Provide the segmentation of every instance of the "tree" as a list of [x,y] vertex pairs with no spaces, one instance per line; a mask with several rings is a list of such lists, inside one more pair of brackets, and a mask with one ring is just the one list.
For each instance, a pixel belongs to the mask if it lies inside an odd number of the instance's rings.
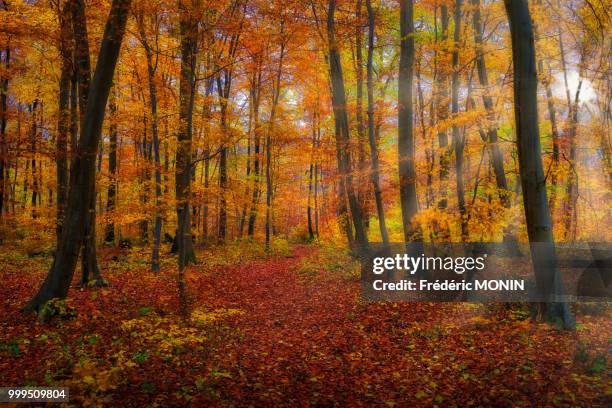
[[[72,11],[73,31],[75,46],[75,63],[78,85],[78,93],[79,121],[82,128],[84,125],[91,83],[91,66],[89,50],[89,44],[85,11],[85,5],[83,0],[74,0]],[[82,286],[88,285],[90,280],[90,274],[95,286],[104,286],[105,282],[101,275],[97,260],[96,245],[96,232],[95,225],[96,221],[95,202],[95,175],[92,180],[94,192],[90,198],[89,209],[87,213],[86,226],[81,258],[81,270],[82,274],[80,284]]]
[[353,185],[353,178],[351,174],[351,164],[349,148],[349,128],[347,112],[347,105],[343,74],[339,50],[335,35],[334,15],[336,6],[335,0],[330,0],[329,5],[327,23],[328,47],[332,100],[336,129],[336,152],[338,169],[349,203],[350,214],[354,224],[356,240],[360,250],[368,247],[367,237],[360,209]]
[[413,225],[413,218],[418,210],[415,164],[415,152],[413,132],[413,76],[414,54],[414,37],[413,4],[412,0],[402,0],[400,4],[400,53],[398,87],[398,150],[399,172],[400,201],[402,212],[404,237],[405,243],[415,240],[417,233]]
[[386,224],[382,194],[380,183],[380,173],[379,156],[375,130],[374,103],[373,59],[374,53],[375,19],[374,11],[370,0],[366,0],[366,7],[368,15],[368,26],[367,71],[366,75],[367,79],[367,95],[368,135],[371,163],[371,180],[373,187],[378,218],[382,241],[385,246],[389,246],[389,239]]
[[72,58],[73,53],[71,28],[72,22],[71,14],[73,5],[71,0],[67,0],[62,7],[58,7],[60,29],[59,50],[61,61],[61,71],[59,84],[58,113],[58,129],[56,155],[57,199],[56,234],[58,239],[60,238],[63,220],[63,215],[68,189],[68,152],[67,145],[70,128],[70,109],[69,105],[70,91],[70,81],[72,74],[73,67]]
[[[78,148],[72,164],[70,187],[62,231],[52,265],[40,289],[27,306],[26,310],[39,311],[52,298],[65,298],[71,283],[80,249],[84,239],[89,206],[94,193],[95,161],[100,139],[105,110],[124,33],[131,0],[113,0],[106,24],[94,75],[89,92],[89,96],[80,133]],[[51,316],[44,313],[40,315],[41,322],[47,321]]]
[[459,77],[460,73],[459,60],[459,45],[461,25],[461,14],[462,0],[455,0],[453,16],[454,16],[454,26],[452,60],[451,91],[451,109],[453,116],[452,134],[455,153],[456,189],[460,220],[462,241],[467,241],[468,237],[467,212],[465,204],[464,183],[464,154],[465,140],[461,133],[457,124],[457,118],[459,111],[459,93],[460,81]]
[[504,0],[510,26],[512,45],[514,104],[521,185],[523,193],[523,202],[528,235],[531,246],[531,255],[536,276],[536,282],[540,293],[552,300],[546,307],[546,313],[549,317],[561,319],[566,327],[572,327],[573,321],[567,303],[555,302],[555,295],[562,295],[561,274],[556,263],[555,245],[553,240],[551,219],[546,194],[546,184],[542,161],[538,122],[537,97],[537,78],[533,32],[531,18],[526,0]]
[[[181,277],[186,264],[196,262],[191,230],[190,211],[192,152],[192,138],[193,112],[195,93],[195,71],[197,55],[197,39],[198,33],[197,22],[193,14],[194,10],[189,9],[183,0],[179,4],[179,23],[181,59],[179,93],[179,129],[177,137],[177,142],[175,176],[175,191],[177,203],[177,217],[178,229],[176,237],[179,256],[179,289],[181,285]],[[193,8],[196,9],[196,4],[192,4]]]

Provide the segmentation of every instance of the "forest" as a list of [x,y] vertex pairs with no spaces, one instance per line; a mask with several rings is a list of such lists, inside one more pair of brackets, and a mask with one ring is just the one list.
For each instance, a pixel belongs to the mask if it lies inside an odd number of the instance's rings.
[[[573,302],[555,296],[564,290],[562,248],[610,244],[612,235],[612,157],[611,2],[604,0],[261,0],[0,0],[0,387],[69,387],[71,406],[610,406],[610,269],[596,278],[607,294],[592,302]],[[362,297],[363,257],[371,248],[413,244],[498,243],[528,249],[529,274],[538,287],[554,288],[543,302],[484,302],[372,301]]]

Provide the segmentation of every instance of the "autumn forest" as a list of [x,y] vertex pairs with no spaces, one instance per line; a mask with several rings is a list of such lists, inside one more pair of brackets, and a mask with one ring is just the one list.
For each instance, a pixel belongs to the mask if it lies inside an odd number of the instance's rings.
[[[70,406],[609,406],[610,268],[594,277],[605,293],[593,302],[569,302],[554,296],[563,292],[564,249],[612,242],[612,169],[611,4],[605,0],[174,0],[0,0],[0,387],[70,387]],[[538,288],[554,288],[543,302],[427,302],[365,301],[359,293],[369,250],[399,244],[451,244],[498,243],[527,252],[530,265],[526,273]],[[501,258],[503,276],[517,271]]]

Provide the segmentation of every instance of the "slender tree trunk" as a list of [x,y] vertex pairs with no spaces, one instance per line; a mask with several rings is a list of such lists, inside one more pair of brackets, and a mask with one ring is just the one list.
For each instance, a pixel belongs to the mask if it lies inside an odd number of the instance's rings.
[[248,236],[253,237],[255,229],[255,225],[260,194],[260,179],[261,175],[260,166],[261,159],[260,144],[260,130],[259,113],[261,82],[262,78],[261,63],[257,64],[257,72],[254,76],[253,95],[253,119],[254,123],[253,127],[254,141],[254,158],[253,162],[254,184],[251,202],[251,206],[248,223]]
[[179,271],[178,280],[180,309],[182,313],[187,314],[187,308],[184,275],[185,266],[189,263],[196,263],[192,237],[190,217],[192,150],[192,126],[195,91],[195,74],[197,47],[197,23],[192,15],[193,10],[188,9],[186,5],[181,1],[179,5],[180,23],[180,38],[181,60],[179,94],[179,131],[177,137],[178,144],[176,152],[175,177],[175,191],[177,203],[177,215],[178,229],[176,237],[179,257]]
[[[6,132],[8,120],[8,86],[9,82],[8,75],[8,71],[10,67],[10,48],[7,46],[4,50],[4,65],[6,76],[0,76],[0,218],[1,220],[4,210],[5,199],[8,195],[8,186],[10,182],[8,176],[9,172],[9,168],[7,168],[7,161],[8,151],[6,137]],[[4,2],[4,9],[6,10],[7,6]]]
[[[544,85],[546,97],[548,114],[551,125],[552,151],[552,166],[550,171],[551,187],[551,194],[549,198],[549,205],[551,214],[551,218],[554,224],[557,191],[559,162],[560,157],[559,144],[559,137],[558,126],[556,118],[556,113],[551,85],[551,80],[552,76],[550,66],[548,66],[548,74],[544,74],[544,58],[540,58],[538,61],[538,71],[541,83]],[[534,23],[533,27],[535,39],[539,38],[537,25]],[[541,0],[536,0],[535,2],[540,8],[542,4]]]
[[452,131],[454,148],[455,152],[456,188],[460,217],[461,235],[463,242],[468,240],[468,232],[467,213],[465,204],[464,181],[464,167],[463,163],[464,157],[464,138],[461,134],[458,126],[456,122],[459,111],[459,88],[460,84],[459,71],[459,46],[461,23],[461,14],[462,0],[455,0],[454,7],[454,27],[452,61],[453,68],[451,82],[451,106],[453,117]]
[[316,143],[317,139],[316,118],[316,114],[317,113],[313,112],[312,129],[312,148],[309,169],[308,195],[307,206],[307,223],[309,238],[310,241],[314,240],[315,236],[313,225],[313,209],[312,205],[313,185],[315,167],[316,155]]
[[402,0],[400,4],[400,32],[401,36],[398,87],[398,151],[400,200],[402,212],[404,238],[405,242],[420,240],[418,231],[412,221],[418,210],[416,185],[415,154],[413,131],[413,91],[414,39],[413,6],[412,0]]
[[[218,241],[221,243],[225,242],[227,233],[227,206],[226,191],[228,186],[227,167],[227,159],[228,153],[226,143],[222,142],[219,161],[219,185],[220,189]],[[231,81],[231,77],[226,74],[225,77],[225,84],[222,84],[221,80],[221,76],[219,76],[217,89],[220,94],[220,115],[221,127],[224,137],[227,137],[229,130],[227,124],[227,97],[229,93],[230,86],[227,82]],[[227,95],[223,88],[228,90]]]
[[561,273],[557,267],[551,220],[546,194],[545,177],[543,169],[538,123],[537,102],[537,78],[533,31],[527,0],[504,0],[510,26],[512,46],[514,93],[514,106],[523,200],[528,234],[531,247],[531,255],[536,276],[536,283],[541,294],[549,298],[550,302],[547,308],[547,314],[552,317],[560,318],[566,327],[573,327],[573,320],[566,303],[555,303],[555,295],[562,295],[562,284]]
[[368,135],[370,151],[371,165],[371,181],[373,186],[377,213],[382,241],[385,246],[389,246],[389,239],[386,225],[383,200],[380,182],[380,172],[378,148],[375,131],[374,102],[373,60],[374,48],[375,22],[375,15],[371,4],[371,0],[366,0],[366,6],[368,14],[368,41],[367,64],[367,75]]
[[[65,220],[53,263],[43,284],[25,310],[39,310],[52,298],[66,298],[78,259],[79,250],[83,243],[88,208],[94,195],[95,161],[100,138],[106,105],[125,29],[130,4],[130,0],[113,0],[105,29],[95,72],[90,91],[90,96],[82,124],[78,150],[73,163],[70,181],[70,187],[65,215]],[[38,317],[42,321],[47,321],[51,316],[47,313],[43,313]]]
[[[266,250],[270,250],[270,234],[272,227],[272,177],[271,173],[272,161],[272,134],[274,131],[274,121],[276,118],[276,109],[280,96],[281,76],[283,72],[283,60],[285,56],[285,44],[283,38],[280,48],[280,53],[278,61],[278,68],[276,72],[276,81],[273,85],[272,94],[272,107],[270,113],[270,122],[266,136]],[[283,28],[281,25],[281,37]]]
[[363,51],[362,46],[363,29],[362,14],[363,6],[362,0],[357,0],[356,5],[356,18],[355,37],[356,57],[355,61],[356,83],[356,114],[358,145],[358,158],[359,178],[358,198],[361,209],[365,227],[369,228],[369,212],[367,194],[368,192],[366,174],[367,170],[365,126],[363,112]]
[[[448,201],[450,156],[451,152],[448,145],[447,127],[445,123],[448,119],[449,109],[448,78],[446,65],[448,52],[446,44],[448,36],[448,26],[449,22],[447,5],[443,3],[440,8],[441,12],[441,36],[439,41],[436,30],[437,47],[436,51],[435,70],[435,92],[436,122],[439,153],[439,190],[438,209],[445,212],[448,206]],[[443,241],[450,240],[450,228],[447,222],[443,221],[433,220],[432,238]]]
[[157,87],[155,81],[155,75],[156,63],[154,67],[152,51],[145,36],[144,26],[140,25],[140,34],[145,51],[147,62],[147,68],[149,92],[149,98],[151,113],[152,144],[154,157],[155,171],[155,200],[156,208],[155,212],[153,244],[151,267],[154,272],[159,272],[160,268],[159,261],[159,252],[161,240],[162,220],[161,212],[160,208],[161,204],[161,166],[159,141],[157,99]]
[[583,82],[582,77],[582,70],[580,70],[580,76],[571,112],[569,128],[569,160],[570,168],[566,190],[566,196],[564,216],[564,225],[565,239],[574,242],[577,236],[577,208],[578,200],[577,145],[577,132],[580,98],[580,94]]
[[59,87],[58,128],[56,154],[57,203],[56,228],[56,236],[58,240],[60,238],[63,221],[63,214],[66,202],[68,191],[68,150],[67,146],[70,129],[71,120],[70,115],[70,92],[72,71],[73,67],[72,60],[73,49],[72,45],[71,20],[71,14],[72,0],[68,0],[59,11],[60,36],[59,43],[59,47],[61,62],[61,70]]
[[[110,177],[110,181],[107,192],[107,197],[106,212],[111,214],[111,218],[116,206],[117,184],[116,176],[117,172],[117,125],[115,117],[116,117],[117,111],[116,99],[114,90],[111,90],[109,101],[110,124],[109,131],[109,149],[108,166]],[[115,240],[115,225],[113,221],[109,221],[106,225],[105,230],[105,236],[104,241],[108,243],[113,243]]]
[[39,106],[39,102],[36,98],[30,108],[31,117],[30,134],[31,152],[32,156],[31,163],[32,185],[31,202],[32,218],[36,219],[38,215],[36,210],[37,196],[39,192],[39,188],[37,172],[37,141],[38,133],[37,112],[43,108]]
[[476,63],[478,76],[480,84],[483,88],[483,92],[482,97],[484,106],[487,113],[487,140],[490,151],[491,159],[500,201],[504,207],[509,208],[511,205],[507,181],[504,168],[502,153],[498,143],[497,130],[493,101],[489,93],[489,84],[485,58],[482,47],[483,45],[483,27],[480,9],[480,0],[471,0],[474,8],[473,17],[474,37],[476,45]]
[[360,250],[368,248],[368,241],[357,198],[354,190],[349,147],[350,143],[349,136],[349,128],[347,112],[347,105],[343,74],[339,50],[335,37],[334,16],[336,5],[336,0],[329,0],[329,6],[327,24],[327,29],[329,53],[329,60],[332,91],[332,102],[336,126],[336,148],[338,164],[338,169],[341,179],[341,191],[343,185],[349,204],[350,213],[355,229],[356,242]]

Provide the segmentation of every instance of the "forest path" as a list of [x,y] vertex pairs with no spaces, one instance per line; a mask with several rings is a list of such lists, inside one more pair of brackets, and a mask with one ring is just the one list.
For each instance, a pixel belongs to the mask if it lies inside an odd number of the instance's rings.
[[[321,247],[297,246],[289,255],[247,261],[252,252],[230,256],[199,253],[201,264],[189,267],[186,274],[192,319],[182,324],[177,315],[176,265],[168,260],[159,274],[149,272],[146,253],[127,253],[116,261],[114,253],[102,253],[101,264],[110,287],[101,289],[71,289],[66,305],[73,306],[77,317],[55,319],[47,326],[36,325],[35,316],[20,314],[19,307],[33,294],[44,275],[46,258],[17,258],[8,252],[0,258],[0,276],[6,284],[0,287],[0,316],[0,372],[6,385],[69,385],[74,404],[105,401],[111,406],[438,406],[515,406],[550,405],[606,406],[606,356],[611,320],[605,315],[582,316],[577,333],[559,332],[548,325],[531,323],[513,309],[506,311],[486,305],[449,303],[369,303],[361,301],[359,280],[337,265],[330,265]],[[312,266],[322,266],[316,273]]]

